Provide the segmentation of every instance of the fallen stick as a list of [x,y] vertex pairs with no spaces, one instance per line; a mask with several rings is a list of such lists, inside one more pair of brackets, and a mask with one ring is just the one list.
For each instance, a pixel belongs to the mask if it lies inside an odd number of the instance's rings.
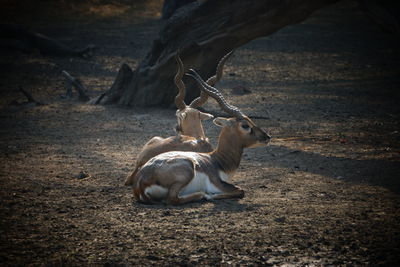
[[35,100],[32,95],[21,87],[19,87],[19,91],[26,97],[28,101],[25,103],[35,103],[37,105],[44,105],[44,104]]
[[90,99],[86,94],[86,88],[79,79],[76,78],[70,75],[67,71],[63,70],[62,73],[62,75],[66,78],[67,82],[67,87],[66,96],[68,97],[72,97],[72,87],[73,85],[76,89],[79,95],[79,100],[82,101],[89,101]]

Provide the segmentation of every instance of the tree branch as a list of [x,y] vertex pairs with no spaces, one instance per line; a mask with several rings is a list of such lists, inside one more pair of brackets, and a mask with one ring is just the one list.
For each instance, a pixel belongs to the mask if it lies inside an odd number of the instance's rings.
[[[131,80],[123,90],[120,98],[116,102],[122,105],[133,106],[171,106],[177,91],[173,78],[176,72],[176,64],[174,56],[178,48],[186,70],[190,68],[196,69],[202,77],[206,78],[214,74],[219,59],[228,52],[258,37],[269,35],[288,25],[298,23],[306,18],[316,10],[336,2],[338,0],[250,0],[246,1],[240,0],[219,0],[211,1],[193,2],[177,10],[175,14],[169,19],[156,40],[154,40],[150,51],[134,72]],[[187,87],[186,102],[190,101],[199,95],[199,90],[192,81],[186,79]]]

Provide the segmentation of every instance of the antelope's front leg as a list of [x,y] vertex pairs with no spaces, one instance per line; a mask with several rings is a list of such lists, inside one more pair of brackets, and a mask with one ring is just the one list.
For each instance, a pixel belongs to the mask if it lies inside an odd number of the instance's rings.
[[180,191],[186,186],[186,183],[175,183],[170,187],[166,201],[167,205],[176,205],[199,201],[205,198],[205,193],[201,192],[197,192],[189,194],[183,196],[179,196]]
[[204,197],[208,200],[218,200],[222,199],[239,198],[243,198],[244,196],[244,190],[243,190],[239,187],[235,186],[231,184],[225,183],[224,189],[226,189],[220,193],[208,194]]

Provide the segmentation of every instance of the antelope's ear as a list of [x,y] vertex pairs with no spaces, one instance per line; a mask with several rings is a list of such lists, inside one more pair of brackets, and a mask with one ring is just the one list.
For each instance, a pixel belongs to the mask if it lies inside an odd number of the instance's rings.
[[179,119],[180,119],[184,120],[186,118],[187,114],[188,113],[184,112],[178,110],[176,113],[176,117]]
[[230,126],[232,122],[229,119],[221,117],[218,117],[213,120],[213,121],[215,125],[222,127],[226,126]]
[[206,113],[200,112],[200,119],[203,120],[208,120],[214,118],[214,116],[208,113]]

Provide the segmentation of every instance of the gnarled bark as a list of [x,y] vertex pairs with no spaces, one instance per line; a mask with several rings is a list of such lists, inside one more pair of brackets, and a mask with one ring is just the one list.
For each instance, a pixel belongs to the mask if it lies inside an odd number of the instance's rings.
[[195,0],[164,0],[162,11],[162,19],[169,19],[173,14],[176,10],[185,5],[192,2],[197,1]]
[[[300,22],[305,19],[316,10],[333,3],[338,0],[265,0],[261,1],[255,0],[220,0],[216,1],[201,1],[191,3],[181,8],[169,19],[164,27],[160,32],[158,39],[154,40],[151,50],[133,73],[132,78],[126,87],[120,90],[120,96],[117,103],[128,106],[171,106],[177,91],[173,78],[177,69],[174,55],[179,48],[180,54],[186,68],[192,68],[197,70],[203,78],[207,78],[215,73],[216,66],[220,58],[228,52],[258,37],[269,35],[288,25]],[[187,78],[188,87],[186,98],[188,102],[199,94],[198,88]]]

